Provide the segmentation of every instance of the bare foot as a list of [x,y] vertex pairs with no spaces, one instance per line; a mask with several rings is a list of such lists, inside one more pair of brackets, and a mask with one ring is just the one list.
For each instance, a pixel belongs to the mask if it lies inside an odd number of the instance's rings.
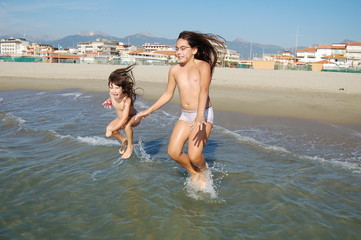
[[205,189],[207,182],[207,180],[203,172],[201,172],[203,171],[199,172],[191,176],[191,182],[193,186],[199,190],[201,190]]
[[128,142],[129,141],[125,140],[122,142],[122,145],[120,149],[119,148],[119,153],[122,154],[124,154],[127,148]]
[[132,154],[134,148],[132,144],[130,147],[130,144],[122,156],[123,159],[128,159]]

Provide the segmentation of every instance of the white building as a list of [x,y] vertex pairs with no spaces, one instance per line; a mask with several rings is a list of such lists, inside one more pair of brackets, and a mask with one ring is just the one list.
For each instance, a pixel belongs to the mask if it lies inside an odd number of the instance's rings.
[[226,49],[226,53],[224,59],[224,61],[235,62],[240,63],[240,53],[234,50]]
[[346,46],[346,51],[345,55],[350,63],[351,66],[361,66],[361,42],[348,42]]
[[315,62],[322,61],[323,59],[323,57],[327,56],[332,55],[332,45],[318,45],[317,48],[315,55]]
[[98,53],[96,54],[109,55],[118,55],[119,53],[117,50],[118,44],[119,46],[119,41],[102,39],[96,39],[96,41],[86,42],[81,42],[77,44],[78,54],[79,55],[84,55]]
[[145,50],[146,51],[150,51],[167,50],[171,50],[172,47],[168,45],[157,43],[152,43],[154,44],[148,43],[143,44],[142,46]]
[[316,58],[316,54],[317,48],[315,47],[308,47],[310,48],[301,49],[297,50],[296,56],[299,61],[305,63],[310,63],[315,62]]
[[20,56],[25,55],[27,51],[27,46],[30,44],[26,40],[22,38],[19,38],[15,39],[12,38],[8,39],[1,39],[0,42],[0,54],[3,55]]

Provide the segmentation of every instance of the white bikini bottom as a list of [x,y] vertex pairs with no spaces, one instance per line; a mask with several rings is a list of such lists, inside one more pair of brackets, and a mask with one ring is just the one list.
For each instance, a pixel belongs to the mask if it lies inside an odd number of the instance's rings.
[[[188,110],[182,109],[182,112],[180,118],[179,116],[179,120],[182,120],[187,122],[191,125],[194,121],[197,115],[197,110]],[[206,121],[212,124],[213,126],[214,117],[214,113],[213,108],[214,107],[210,106],[205,109],[204,114],[205,121]]]

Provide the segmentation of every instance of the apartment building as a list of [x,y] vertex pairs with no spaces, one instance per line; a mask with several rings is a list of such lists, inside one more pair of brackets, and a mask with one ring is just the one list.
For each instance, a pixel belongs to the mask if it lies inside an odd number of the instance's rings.
[[347,57],[348,61],[350,61],[352,65],[361,65],[361,42],[348,42],[346,46],[346,51],[345,56]]
[[33,44],[28,45],[27,50],[27,55],[42,56],[47,56],[53,53],[54,52],[54,48],[53,47],[49,45],[36,43],[31,43]]
[[0,42],[0,54],[3,55],[16,56],[20,56],[25,55],[27,51],[27,46],[30,44],[25,39],[21,38],[17,38],[15,39],[11,38],[9,39],[1,39]]
[[112,40],[108,40],[99,38],[100,39],[96,39],[96,41],[84,42],[77,43],[78,55],[84,55],[96,53],[104,55],[119,55],[119,53],[117,50],[118,44],[119,46],[119,41]]

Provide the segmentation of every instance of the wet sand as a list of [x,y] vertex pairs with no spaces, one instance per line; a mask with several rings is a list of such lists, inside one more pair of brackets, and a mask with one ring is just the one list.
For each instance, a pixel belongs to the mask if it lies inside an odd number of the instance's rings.
[[[350,124],[361,124],[361,74],[357,73],[311,72],[305,71],[265,70],[216,68],[213,78],[210,93],[213,104],[216,110],[238,112],[252,115],[277,116],[324,121],[333,123]],[[91,91],[107,92],[107,78],[112,71],[123,66],[115,65],[65,64],[35,63],[14,63],[0,62],[0,91],[23,89],[52,90],[75,88]],[[162,93],[166,86],[169,66],[136,66],[134,70],[136,85],[144,90],[142,97],[151,100],[156,100]],[[177,95],[172,101],[178,103]]]

